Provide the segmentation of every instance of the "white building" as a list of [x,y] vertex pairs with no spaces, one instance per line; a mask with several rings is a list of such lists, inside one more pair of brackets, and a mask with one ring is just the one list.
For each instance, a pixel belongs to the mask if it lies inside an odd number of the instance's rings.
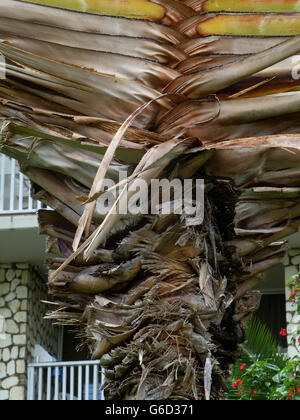
[[86,362],[87,354],[76,352],[74,348],[74,337],[70,332],[52,326],[51,322],[43,318],[49,308],[41,300],[49,300],[47,294],[47,273],[44,265],[45,249],[45,237],[38,234],[37,210],[42,209],[42,204],[32,199],[30,193],[30,181],[21,174],[15,161],[0,154],[0,400],[49,399],[101,399],[99,373],[99,362]]

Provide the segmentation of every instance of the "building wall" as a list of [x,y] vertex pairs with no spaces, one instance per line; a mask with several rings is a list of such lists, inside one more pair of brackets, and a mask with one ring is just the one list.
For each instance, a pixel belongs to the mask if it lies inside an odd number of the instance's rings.
[[45,320],[44,318],[49,308],[43,301],[50,301],[47,292],[47,288],[45,284],[40,278],[36,271],[32,269],[29,275],[28,290],[28,312],[27,335],[27,360],[29,363],[34,361],[34,348],[35,344],[39,344],[51,354],[55,357],[57,357],[57,344],[58,332],[57,328],[54,328],[49,320]]
[[54,356],[56,356],[57,350],[57,329],[53,327],[49,321],[43,319],[47,309],[45,304],[41,304],[41,300],[47,300],[47,293],[46,286],[33,267],[26,264],[0,264],[0,318],[4,327],[4,331],[0,332],[0,400],[21,400],[26,399],[27,364],[33,361],[34,355],[34,345],[38,343]]
[[[286,301],[287,323],[287,330],[288,350],[288,354],[292,357],[300,354],[300,346],[297,342],[293,342],[292,338],[296,335],[299,328],[300,320],[300,315],[297,313],[296,308],[289,300],[291,289],[288,287],[286,287]],[[292,279],[290,278],[300,272],[300,249],[290,249],[287,254],[285,261],[285,280],[286,284]]]

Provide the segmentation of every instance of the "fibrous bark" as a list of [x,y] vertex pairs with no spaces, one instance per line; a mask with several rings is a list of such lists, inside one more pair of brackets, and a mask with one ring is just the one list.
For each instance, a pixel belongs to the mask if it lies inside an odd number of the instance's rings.
[[[300,224],[300,138],[298,117],[300,109],[299,78],[295,77],[294,57],[299,51],[300,23],[296,1],[275,1],[177,1],[173,0],[112,2],[84,0],[85,9],[64,0],[26,1],[0,0],[0,52],[5,58],[6,78],[0,81],[1,151],[19,161],[22,170],[33,181],[32,194],[55,210],[39,212],[40,232],[47,235],[47,262],[49,269],[49,292],[58,298],[50,317],[55,322],[76,327],[95,359],[100,359],[106,373],[106,397],[112,399],[222,399],[226,389],[225,380],[237,355],[238,345],[243,341],[246,323],[258,307],[260,295],[253,290],[262,278],[265,270],[280,263],[285,251],[285,237],[298,231]],[[99,203],[104,177],[129,188],[135,180],[146,181],[150,188],[152,179],[205,179],[205,212],[203,221],[192,222],[187,214],[101,214]],[[170,209],[177,204],[170,196]],[[127,180],[120,178],[120,173],[126,173]]]

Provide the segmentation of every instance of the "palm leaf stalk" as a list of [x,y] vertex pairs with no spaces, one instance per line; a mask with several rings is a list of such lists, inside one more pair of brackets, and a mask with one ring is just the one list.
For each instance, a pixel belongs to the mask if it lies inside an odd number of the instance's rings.
[[[238,356],[238,346],[244,339],[245,326],[259,305],[260,295],[253,291],[267,269],[279,263],[285,252],[285,238],[300,228],[300,144],[299,121],[300,103],[299,80],[293,76],[295,57],[300,51],[298,1],[258,1],[130,0],[126,1],[0,0],[0,52],[5,59],[6,78],[0,81],[1,152],[18,160],[23,172],[31,178],[34,197],[51,206],[55,211],[39,211],[40,232],[47,235],[47,262],[49,269],[49,292],[58,298],[50,317],[53,322],[77,327],[90,349],[92,358],[99,359],[106,370],[106,397],[112,399],[223,399],[231,365]],[[187,214],[101,215],[99,200],[105,177],[118,184],[124,171],[128,178],[120,181],[119,190],[142,179],[150,186],[153,179],[205,179],[205,221],[191,223]],[[124,204],[129,198],[120,192],[117,203]],[[177,204],[170,196],[171,207]]]

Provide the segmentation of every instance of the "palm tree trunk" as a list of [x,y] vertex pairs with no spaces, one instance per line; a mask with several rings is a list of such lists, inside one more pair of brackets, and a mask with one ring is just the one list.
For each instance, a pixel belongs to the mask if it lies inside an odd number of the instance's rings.
[[[2,0],[0,12],[1,35],[0,50],[6,61],[6,78],[0,81],[0,139],[2,152],[18,160],[22,170],[32,181],[33,196],[51,206],[55,211],[40,210],[39,215],[40,233],[47,235],[47,264],[49,268],[49,292],[58,298],[48,317],[54,322],[77,328],[84,344],[88,345],[93,359],[99,359],[106,370],[106,395],[108,399],[222,399],[226,390],[226,378],[238,354],[238,346],[244,339],[245,325],[259,306],[260,294],[254,290],[267,269],[280,263],[285,253],[285,237],[298,231],[300,224],[300,139],[298,117],[300,109],[299,83],[292,75],[294,63],[292,57],[298,53],[300,27],[296,1],[254,1],[225,1],[220,11],[220,2],[185,0],[127,2],[100,2],[96,11],[89,0],[84,13],[63,0],[28,1]],[[204,217],[191,221],[190,215],[149,211],[145,214],[103,214],[100,207],[105,179],[118,184],[122,172],[128,178],[119,185],[119,205],[134,199],[134,191],[124,195],[137,181],[147,183],[152,201],[158,202],[164,191],[151,196],[152,180],[205,180]],[[163,204],[174,210],[177,204],[173,194]]]

